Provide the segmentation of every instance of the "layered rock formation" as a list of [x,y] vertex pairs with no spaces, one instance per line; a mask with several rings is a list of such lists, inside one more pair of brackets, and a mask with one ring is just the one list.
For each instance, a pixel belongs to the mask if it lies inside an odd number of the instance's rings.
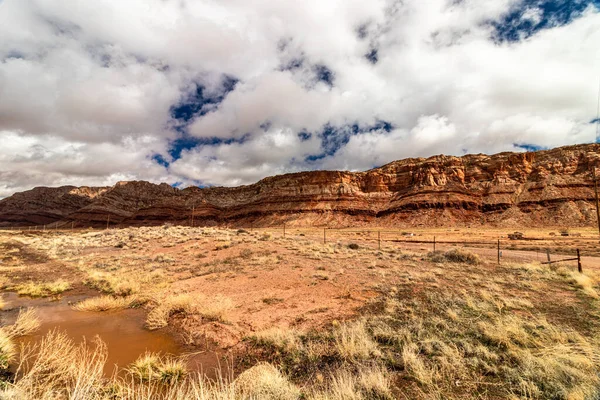
[[527,153],[502,153],[494,155],[439,156],[401,160],[364,172],[317,171],[288,174],[266,178],[252,185],[231,188],[219,187],[201,189],[194,187],[180,190],[165,184],[156,185],[146,182],[123,182],[108,188],[38,188],[17,194],[0,201],[0,225],[24,226],[46,224],[86,226],[121,225],[153,225],[167,222],[190,224],[200,225],[265,226],[285,223],[301,226],[353,226],[369,224],[383,226],[439,226],[485,224],[508,226],[573,226],[594,225],[596,221],[593,184],[591,169],[595,166],[600,168],[600,144],[588,144]]

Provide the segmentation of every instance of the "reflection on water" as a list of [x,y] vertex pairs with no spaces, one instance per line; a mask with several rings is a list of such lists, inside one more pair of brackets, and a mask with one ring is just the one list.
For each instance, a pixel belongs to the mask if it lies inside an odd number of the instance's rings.
[[[0,321],[2,325],[14,323],[20,307],[35,307],[42,323],[40,330],[33,335],[19,339],[24,343],[37,341],[48,332],[54,329],[64,331],[77,343],[84,341],[91,342],[97,335],[108,347],[108,358],[105,368],[105,374],[112,374],[116,365],[123,367],[134,361],[142,354],[146,352],[154,352],[163,354],[180,355],[185,352],[184,346],[180,344],[166,330],[151,331],[144,329],[145,311],[140,309],[128,309],[119,311],[99,312],[88,312],[76,311],[71,308],[70,303],[79,301],[81,298],[70,297],[68,302],[65,298],[57,301],[50,301],[46,299],[33,299],[20,297],[14,293],[4,293],[2,297],[7,304],[5,311],[0,313],[1,317]],[[190,368],[203,371],[209,376],[214,375],[214,369],[218,364],[218,356],[214,353],[202,353],[190,358]]]

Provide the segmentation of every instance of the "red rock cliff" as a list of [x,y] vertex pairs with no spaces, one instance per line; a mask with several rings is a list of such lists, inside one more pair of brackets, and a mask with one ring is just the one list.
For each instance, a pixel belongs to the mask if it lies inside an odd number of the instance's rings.
[[494,155],[438,156],[397,161],[366,172],[313,171],[270,177],[251,185],[232,188],[188,188],[180,191],[165,184],[156,185],[145,182],[124,182],[109,188],[38,188],[14,195],[0,202],[0,225],[23,225],[55,222],[88,225],[106,224],[107,217],[113,225],[157,224],[166,222],[189,223],[193,211],[196,224],[269,225],[281,224],[347,226],[366,224],[404,226],[422,225],[427,226],[482,224],[517,226],[595,225],[594,197],[591,167],[600,165],[600,144],[588,144],[528,153],[502,153]]

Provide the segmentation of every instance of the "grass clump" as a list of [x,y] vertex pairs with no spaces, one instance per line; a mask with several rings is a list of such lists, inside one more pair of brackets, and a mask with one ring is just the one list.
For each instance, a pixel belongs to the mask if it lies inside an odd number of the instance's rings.
[[33,308],[29,308],[25,309],[21,309],[14,324],[5,328],[9,336],[13,337],[17,337],[29,335],[33,333],[38,330],[41,325],[39,318],[35,309]]
[[216,296],[212,298],[208,298],[201,295],[182,294],[174,296],[169,296],[154,300],[155,306],[148,314],[146,321],[146,325],[148,329],[153,330],[159,329],[168,325],[169,319],[174,313],[197,314],[211,321],[222,321],[226,320],[227,314],[233,307],[233,303],[230,299],[223,296]]
[[569,271],[567,277],[570,283],[582,290],[583,293],[594,299],[600,299],[600,297],[596,289],[596,282],[590,277],[584,274],[572,271]]
[[235,389],[238,396],[243,399],[250,399],[295,400],[300,398],[300,389],[293,384],[275,367],[268,363],[260,363],[241,373],[235,381]]
[[62,280],[58,280],[53,282],[44,282],[40,283],[30,282],[16,286],[15,289],[18,294],[22,296],[27,296],[35,298],[42,297],[47,297],[60,294],[66,291],[71,289],[71,285],[69,282]]
[[294,329],[274,328],[268,329],[254,333],[250,338],[258,345],[268,347],[272,347],[286,351],[290,353],[299,351],[302,345],[299,338],[300,334]]
[[364,359],[379,355],[379,350],[376,344],[372,339],[367,330],[364,319],[359,321],[349,322],[340,324],[333,332],[336,350],[343,359],[353,361]]
[[314,391],[309,398],[312,400],[364,400],[369,399],[386,400],[390,400],[394,399],[389,378],[389,372],[379,367],[363,368],[353,371],[346,368],[341,368],[333,373],[329,381],[327,386],[320,391]]
[[15,347],[13,342],[9,334],[4,329],[0,329],[0,374],[8,369],[10,362],[12,362],[15,356]]
[[14,324],[0,328],[0,377],[8,368],[10,363],[15,360],[16,351],[14,339],[18,337],[29,335],[38,330],[40,326],[40,322],[36,312],[32,307],[27,309],[21,309]]
[[109,296],[105,295],[84,300],[74,305],[73,308],[79,311],[87,311],[100,312],[114,310],[120,310],[132,307],[140,303],[138,296],[119,297]]
[[167,326],[169,321],[170,316],[177,312],[181,312],[189,314],[195,313],[197,309],[194,298],[189,294],[180,294],[182,295],[170,296],[156,301],[157,306],[149,312],[146,321],[146,325],[148,329],[153,330],[159,329]]
[[138,280],[128,276],[116,275],[100,271],[88,271],[88,278],[83,282],[90,287],[105,293],[117,296],[129,296],[139,292],[141,286]]
[[430,261],[438,263],[450,262],[451,263],[461,263],[465,264],[476,265],[481,264],[481,260],[478,255],[470,252],[463,249],[453,249],[445,252],[437,251],[428,253],[427,257]]
[[145,353],[129,366],[128,371],[133,377],[139,380],[148,382],[155,381],[165,384],[174,384],[182,381],[188,373],[185,360],[161,356],[154,353]]

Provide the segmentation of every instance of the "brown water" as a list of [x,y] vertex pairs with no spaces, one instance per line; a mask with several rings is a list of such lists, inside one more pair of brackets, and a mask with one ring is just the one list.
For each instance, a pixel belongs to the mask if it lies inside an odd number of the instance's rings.
[[[78,343],[85,341],[90,342],[97,336],[107,345],[108,357],[104,372],[108,375],[113,373],[116,366],[125,367],[146,352],[152,352],[177,356],[185,353],[186,349],[180,344],[165,330],[151,331],[144,329],[145,312],[140,309],[129,309],[117,311],[101,312],[85,312],[72,310],[70,303],[80,301],[83,297],[72,297],[55,301],[50,301],[46,299],[33,299],[19,296],[14,293],[4,293],[2,297],[8,303],[4,311],[0,313],[0,323],[4,325],[13,323],[17,316],[19,308],[26,307],[35,307],[42,323],[40,330],[33,335],[21,339],[22,342],[28,343],[38,341],[51,330],[56,329],[66,332],[68,336]],[[190,357],[190,368],[194,370],[200,370],[210,376],[215,374],[215,368],[219,363],[218,355],[212,352],[194,355]]]

